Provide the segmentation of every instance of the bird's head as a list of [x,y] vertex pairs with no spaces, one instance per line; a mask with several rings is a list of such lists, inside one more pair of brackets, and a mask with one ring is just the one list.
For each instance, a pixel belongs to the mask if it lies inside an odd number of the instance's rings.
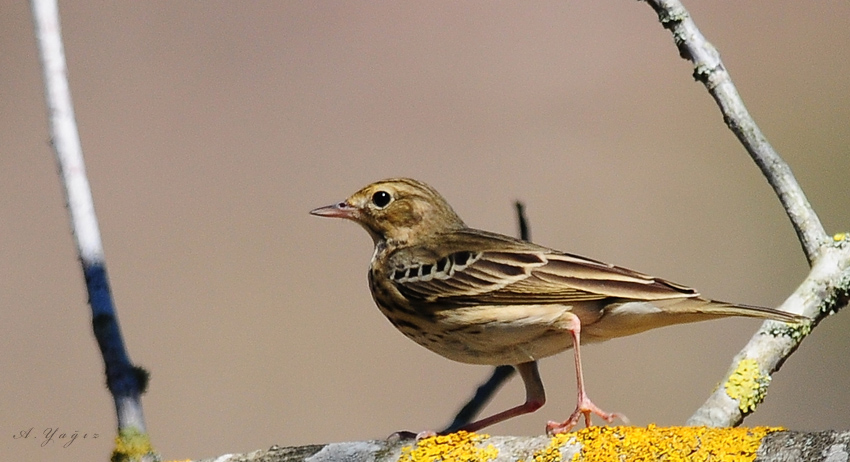
[[357,222],[368,231],[376,243],[385,242],[396,245],[401,245],[412,240],[420,240],[431,235],[465,227],[464,223],[442,196],[430,186],[416,180],[404,178],[396,178],[375,182],[361,189],[342,202],[313,210],[309,213],[319,216],[343,218]]

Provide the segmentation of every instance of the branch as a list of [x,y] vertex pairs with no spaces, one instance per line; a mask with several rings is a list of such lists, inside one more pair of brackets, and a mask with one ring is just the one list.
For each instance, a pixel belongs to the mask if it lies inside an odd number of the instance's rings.
[[519,234],[520,239],[530,242],[531,241],[530,232],[530,228],[527,217],[525,213],[525,206],[521,201],[516,201],[515,204],[517,215]]
[[[327,462],[344,460],[348,462],[409,462],[415,460],[466,460],[471,462],[545,461],[572,460],[577,454],[597,460],[653,460],[662,458],[680,460],[751,460],[755,457],[764,462],[796,460],[816,461],[843,460],[850,451],[850,432],[841,433],[833,431],[810,433],[783,431],[770,433],[766,436],[757,429],[710,429],[666,428],[636,429],[632,432],[626,427],[594,427],[604,432],[582,434],[589,429],[552,438],[542,437],[488,437],[484,435],[459,436],[455,434],[423,440],[415,444],[411,441],[366,441],[292,447],[274,446],[265,452],[260,450],[245,454],[229,454],[199,462],[242,462],[262,460],[268,462]],[[643,433],[643,429],[665,435],[660,437]],[[602,436],[601,442],[590,438]]]
[[718,50],[706,40],[681,2],[677,0],[647,0],[648,4],[655,10],[663,27],[671,31],[681,57],[694,63],[694,78],[703,83],[720,108],[726,124],[738,138],[773,188],[791,220],[808,260],[811,266],[821,249],[828,241],[828,237],[822,225],[788,166],[770,144],[748,112],[720,57]]
[[745,416],[754,411],[756,407],[764,398],[773,372],[778,371],[784,361],[794,352],[801,342],[810,332],[812,327],[825,317],[845,307],[850,299],[850,242],[842,240],[823,251],[805,280],[778,309],[783,311],[800,312],[814,318],[813,325],[790,325],[774,321],[766,321],[748,343],[735,357],[720,386],[695,413],[688,421],[687,425],[730,426],[739,425]]
[[103,249],[89,183],[87,177],[70,92],[56,0],[32,0],[31,5],[35,30],[42,67],[52,144],[54,148],[71,221],[72,230],[86,283],[92,315],[92,325],[104,362],[108,387],[113,397],[117,416],[119,436],[116,454],[130,454],[125,448],[134,448],[136,459],[146,457],[151,451],[150,444],[145,432],[145,425],[140,398],[147,383],[148,373],[132,364],[125,348],[113,302],[106,269]]
[[793,225],[812,269],[807,277],[796,290],[778,309],[785,311],[804,314],[814,319],[812,324],[791,326],[773,321],[766,321],[742,351],[736,356],[720,387],[709,398],[706,402],[688,421],[688,425],[730,426],[740,424],[745,416],[754,411],[765,395],[772,375],[820,320],[846,306],[850,297],[850,251],[846,234],[839,234],[830,239],[787,165],[769,143],[748,112],[716,50],[703,36],[682,4],[677,0],[646,0],[655,11],[663,26],[671,31],[680,56],[694,63],[694,78],[703,83],[720,108],[726,124],[738,138],[774,189]]

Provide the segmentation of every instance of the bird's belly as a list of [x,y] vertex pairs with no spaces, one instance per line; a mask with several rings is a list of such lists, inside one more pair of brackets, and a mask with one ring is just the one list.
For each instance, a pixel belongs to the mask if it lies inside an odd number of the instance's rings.
[[415,323],[397,318],[398,314],[385,313],[392,323],[410,339],[436,353],[453,360],[465,363],[491,365],[512,365],[536,360],[559,353],[572,347],[572,340],[566,325],[571,307],[556,305],[524,305],[520,306],[483,306],[454,308],[436,312],[430,320],[418,318]]

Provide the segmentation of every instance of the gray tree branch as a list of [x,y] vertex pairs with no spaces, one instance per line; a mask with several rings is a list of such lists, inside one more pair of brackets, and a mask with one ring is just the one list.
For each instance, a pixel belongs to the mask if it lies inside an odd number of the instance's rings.
[[[199,462],[327,462],[343,460],[347,462],[395,462],[401,459],[404,446],[410,446],[413,442],[365,441],[361,442],[338,443],[293,447],[274,446],[269,449],[243,454],[231,454],[204,460]],[[756,460],[766,462],[809,461],[846,461],[850,455],[850,432],[837,432],[833,431],[806,433],[786,431],[768,434],[761,442],[756,453]],[[495,458],[471,457],[465,460],[475,461],[510,462],[518,460],[534,461],[536,455],[545,455],[552,440],[544,437],[490,437],[477,444],[478,449],[491,445],[496,452]],[[544,460],[572,460],[573,456],[581,451],[581,444],[568,442],[548,453],[558,455],[557,459],[551,457]],[[494,455],[492,450],[486,456]],[[677,454],[667,454],[672,458]]]
[[827,234],[787,164],[772,147],[747,110],[716,48],[706,40],[681,2],[677,0],[647,0],[648,4],[655,10],[663,27],[670,30],[681,57],[694,63],[694,79],[703,83],[720,108],[726,124],[738,138],[773,188],[790,218],[811,266],[828,239]]
[[681,2],[677,0],[646,0],[657,14],[662,25],[670,31],[681,56],[694,64],[694,79],[703,83],[716,102],[727,125],[737,137],[774,189],[793,225],[812,269],[807,277],[778,309],[810,316],[814,322],[810,325],[790,326],[768,320],[736,356],[720,386],[688,421],[688,425],[737,426],[763,399],[772,376],[820,320],[846,306],[850,292],[850,250],[845,233],[830,239],[788,166],[768,142],[747,110],[716,48],[706,40]]

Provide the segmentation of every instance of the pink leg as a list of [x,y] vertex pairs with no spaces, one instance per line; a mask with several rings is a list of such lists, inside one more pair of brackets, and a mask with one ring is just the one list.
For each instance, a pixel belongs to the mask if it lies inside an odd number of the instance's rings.
[[554,435],[567,432],[573,428],[578,423],[581,416],[583,415],[587,427],[591,426],[591,413],[596,414],[610,424],[616,418],[626,420],[622,414],[616,413],[606,413],[594,404],[587,395],[584,384],[580,355],[580,336],[581,324],[579,318],[571,313],[567,313],[567,323],[566,328],[570,333],[572,337],[574,349],[574,355],[577,383],[577,406],[575,410],[566,421],[560,423],[552,421],[548,422],[547,427],[547,434]]
[[517,369],[522,378],[526,389],[526,401],[522,404],[491,416],[466,425],[460,429],[470,432],[474,432],[489,426],[517,416],[533,412],[541,407],[545,402],[545,393],[536,362],[528,362],[513,366]]

